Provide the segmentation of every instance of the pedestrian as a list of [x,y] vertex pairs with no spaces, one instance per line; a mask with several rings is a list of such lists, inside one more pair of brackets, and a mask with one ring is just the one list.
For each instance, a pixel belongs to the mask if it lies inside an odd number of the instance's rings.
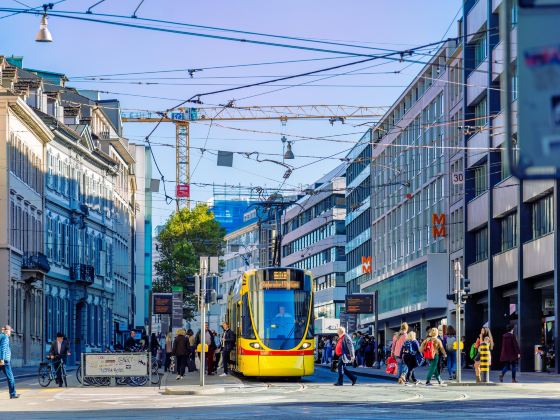
[[52,342],[49,352],[49,359],[51,359],[55,369],[56,373],[56,383],[61,387],[63,386],[62,369],[60,364],[66,364],[67,357],[70,353],[69,350],[68,343],[65,339],[64,334],[59,331],[56,335],[56,340]]
[[438,337],[438,328],[431,328],[428,337],[421,343],[420,350],[422,353],[424,358],[429,362],[429,366],[426,381],[426,386],[432,386],[431,380],[432,376],[436,375],[436,379],[440,385],[443,384],[440,374],[437,372],[437,368],[440,356],[439,357],[440,351],[444,356],[446,353],[441,341]]
[[516,376],[518,360],[520,359],[520,350],[518,342],[514,334],[514,326],[512,325],[506,329],[506,333],[502,337],[502,343],[500,359],[504,366],[499,377],[501,383],[503,381],[504,377],[508,370],[511,370],[512,374],[512,382],[517,384]]
[[12,328],[8,325],[4,325],[0,334],[0,371],[2,371],[6,377],[8,382],[8,387],[10,399],[20,398],[20,395],[16,393],[15,380],[11,367],[11,351],[9,339],[12,333]]
[[172,333],[170,332],[166,335],[165,342],[165,358],[164,371],[168,371],[169,369],[172,355],[173,346]]
[[365,366],[368,367],[372,367],[374,362],[375,356],[373,338],[368,336],[366,339],[365,352],[364,350]]
[[449,375],[449,380],[455,379],[456,372],[457,366],[457,357],[456,351],[458,343],[455,330],[453,326],[448,326],[444,344],[447,354],[447,368]]
[[366,342],[367,339],[365,334],[360,333],[359,337],[357,341],[356,353],[357,355],[357,366],[361,368],[365,367],[365,349],[367,341]]
[[188,340],[185,335],[185,331],[183,329],[179,329],[175,338],[172,351],[176,359],[177,373],[176,381],[182,379],[185,373],[185,369],[187,364],[188,350]]
[[490,329],[486,327],[482,327],[478,338],[475,344],[476,354],[474,358],[474,368],[477,383],[483,382],[489,382],[489,370],[491,363],[491,351],[493,350],[494,344],[493,338]]
[[324,365],[329,365],[332,360],[332,342],[330,337],[325,337],[323,340],[324,344],[323,351],[323,355],[321,363]]
[[224,376],[228,375],[229,371],[230,359],[230,354],[233,349],[235,345],[236,340],[235,335],[231,330],[228,323],[226,321],[221,325],[224,331],[222,337],[222,356],[224,373],[219,376]]
[[157,337],[155,333],[152,333],[150,337],[150,341],[149,345],[150,351],[152,357],[157,357],[157,353],[160,348],[160,346]]
[[346,366],[353,363],[355,359],[355,350],[351,339],[347,335],[344,327],[338,327],[338,336],[339,338],[335,350],[335,352],[339,359],[338,362],[338,381],[333,385],[338,386],[343,386],[344,373],[349,379],[354,386],[358,378],[348,370]]
[[189,373],[197,370],[196,365],[195,359],[196,353],[196,338],[192,329],[188,329],[186,333],[189,342],[188,353],[187,364]]
[[419,366],[420,362],[422,358],[420,350],[420,345],[416,338],[416,334],[413,330],[407,334],[407,339],[404,344],[401,351],[401,356],[403,360],[407,367],[407,371],[405,379],[406,385],[411,383],[415,385],[419,382],[416,378],[414,373],[414,369]]
[[398,366],[398,370],[397,375],[399,384],[404,384],[407,372],[407,367],[402,359],[401,354],[402,347],[407,339],[408,329],[408,324],[405,322],[403,322],[398,333],[393,337],[392,345],[391,350],[391,355],[397,360]]
[[138,343],[136,340],[136,333],[135,329],[130,331],[130,335],[129,337],[125,342],[124,350],[128,352],[134,352],[138,350]]
[[[201,349],[201,354],[205,353],[205,360],[207,375],[213,375],[213,370],[214,354],[217,347],[214,339],[216,334],[209,328],[208,322],[205,325],[205,343],[208,347],[204,349]],[[196,345],[201,344],[201,333],[202,332],[198,331],[196,339]]]

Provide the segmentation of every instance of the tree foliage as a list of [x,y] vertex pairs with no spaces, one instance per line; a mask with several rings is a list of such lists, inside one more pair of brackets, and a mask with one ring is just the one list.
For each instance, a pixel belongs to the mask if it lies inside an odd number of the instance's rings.
[[156,273],[159,278],[153,285],[153,292],[171,292],[172,286],[182,286],[184,291],[184,301],[185,305],[184,316],[187,320],[193,319],[197,309],[197,300],[192,291],[192,284],[188,283],[187,279],[199,271],[199,257],[203,255],[212,256],[221,255],[223,248],[223,239],[226,232],[215,219],[213,214],[205,204],[198,204],[192,209],[184,208],[172,214],[157,237],[159,243],[158,248],[160,259],[155,264]]

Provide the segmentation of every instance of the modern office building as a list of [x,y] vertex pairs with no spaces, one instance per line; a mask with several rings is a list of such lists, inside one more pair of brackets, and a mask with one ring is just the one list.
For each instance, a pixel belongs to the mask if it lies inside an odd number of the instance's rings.
[[317,181],[306,190],[306,194],[284,211],[282,219],[283,236],[281,266],[312,270],[314,279],[314,297],[315,335],[336,333],[337,320],[343,307],[346,292],[345,281],[346,262],[344,246],[346,242],[345,231],[345,165],[340,165]]
[[360,293],[360,283],[370,278],[371,256],[371,195],[372,191],[370,175],[371,173],[372,131],[368,130],[353,148],[346,157],[347,164],[346,173],[346,190],[345,194],[346,210],[345,224],[346,236],[345,252],[346,256],[346,268],[345,281],[348,294]]
[[235,230],[229,233],[224,237],[225,245],[224,255],[220,257],[223,267],[219,281],[220,287],[219,293],[222,295],[222,299],[218,301],[220,308],[220,319],[225,319],[227,299],[228,294],[236,280],[241,276],[243,272],[250,269],[259,267],[259,220],[257,216],[258,208],[254,207],[244,214],[243,223]]
[[[535,345],[544,345],[546,354],[559,354],[558,325],[559,309],[558,304],[559,286],[554,257],[558,215],[558,184],[552,181],[522,182],[510,175],[504,147],[508,139],[504,135],[504,107],[500,95],[505,65],[511,65],[513,92],[513,116],[516,117],[517,103],[516,51],[512,48],[512,63],[504,63],[504,49],[498,32],[502,1],[498,0],[464,1],[463,31],[464,35],[463,59],[465,83],[463,105],[470,130],[465,137],[466,182],[465,187],[465,255],[466,275],[471,281],[472,295],[466,307],[466,333],[468,341],[474,339],[482,325],[489,324],[495,337],[500,337],[507,325],[514,323],[521,348],[521,370],[534,370]],[[517,9],[515,5],[512,11],[512,40],[516,39]],[[544,367],[560,373],[560,366],[554,366],[554,357],[546,357]],[[512,142],[517,138],[515,117]],[[494,354],[501,352],[499,338]]]
[[[450,48],[447,43],[438,50],[374,128],[371,135],[372,146],[370,167],[371,254],[364,254],[365,262],[362,266],[362,273],[371,271],[359,286],[362,293],[378,293],[379,309],[379,332],[381,340],[390,340],[402,321],[407,321],[412,328],[423,335],[426,326],[446,323],[449,264],[447,243],[448,181],[446,163],[448,156],[445,138],[446,104],[445,95],[448,78],[446,65]],[[374,320],[373,315],[362,315],[361,326],[371,324]]]

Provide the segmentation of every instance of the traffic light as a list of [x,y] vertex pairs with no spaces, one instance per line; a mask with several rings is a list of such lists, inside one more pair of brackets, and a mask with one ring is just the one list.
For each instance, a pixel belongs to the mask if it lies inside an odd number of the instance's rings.
[[453,301],[456,305],[457,301],[457,295],[456,293],[446,294],[448,300]]
[[462,278],[461,281],[461,288],[462,292],[461,297],[461,303],[466,303],[466,301],[471,291],[470,286],[471,281],[467,278]]

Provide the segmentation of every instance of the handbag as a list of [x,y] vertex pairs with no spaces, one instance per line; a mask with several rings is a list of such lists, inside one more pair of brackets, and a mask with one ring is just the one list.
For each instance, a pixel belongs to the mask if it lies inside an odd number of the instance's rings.
[[391,356],[387,359],[386,364],[386,368],[385,372],[390,375],[396,375],[398,371],[398,365],[396,359],[392,356]]

